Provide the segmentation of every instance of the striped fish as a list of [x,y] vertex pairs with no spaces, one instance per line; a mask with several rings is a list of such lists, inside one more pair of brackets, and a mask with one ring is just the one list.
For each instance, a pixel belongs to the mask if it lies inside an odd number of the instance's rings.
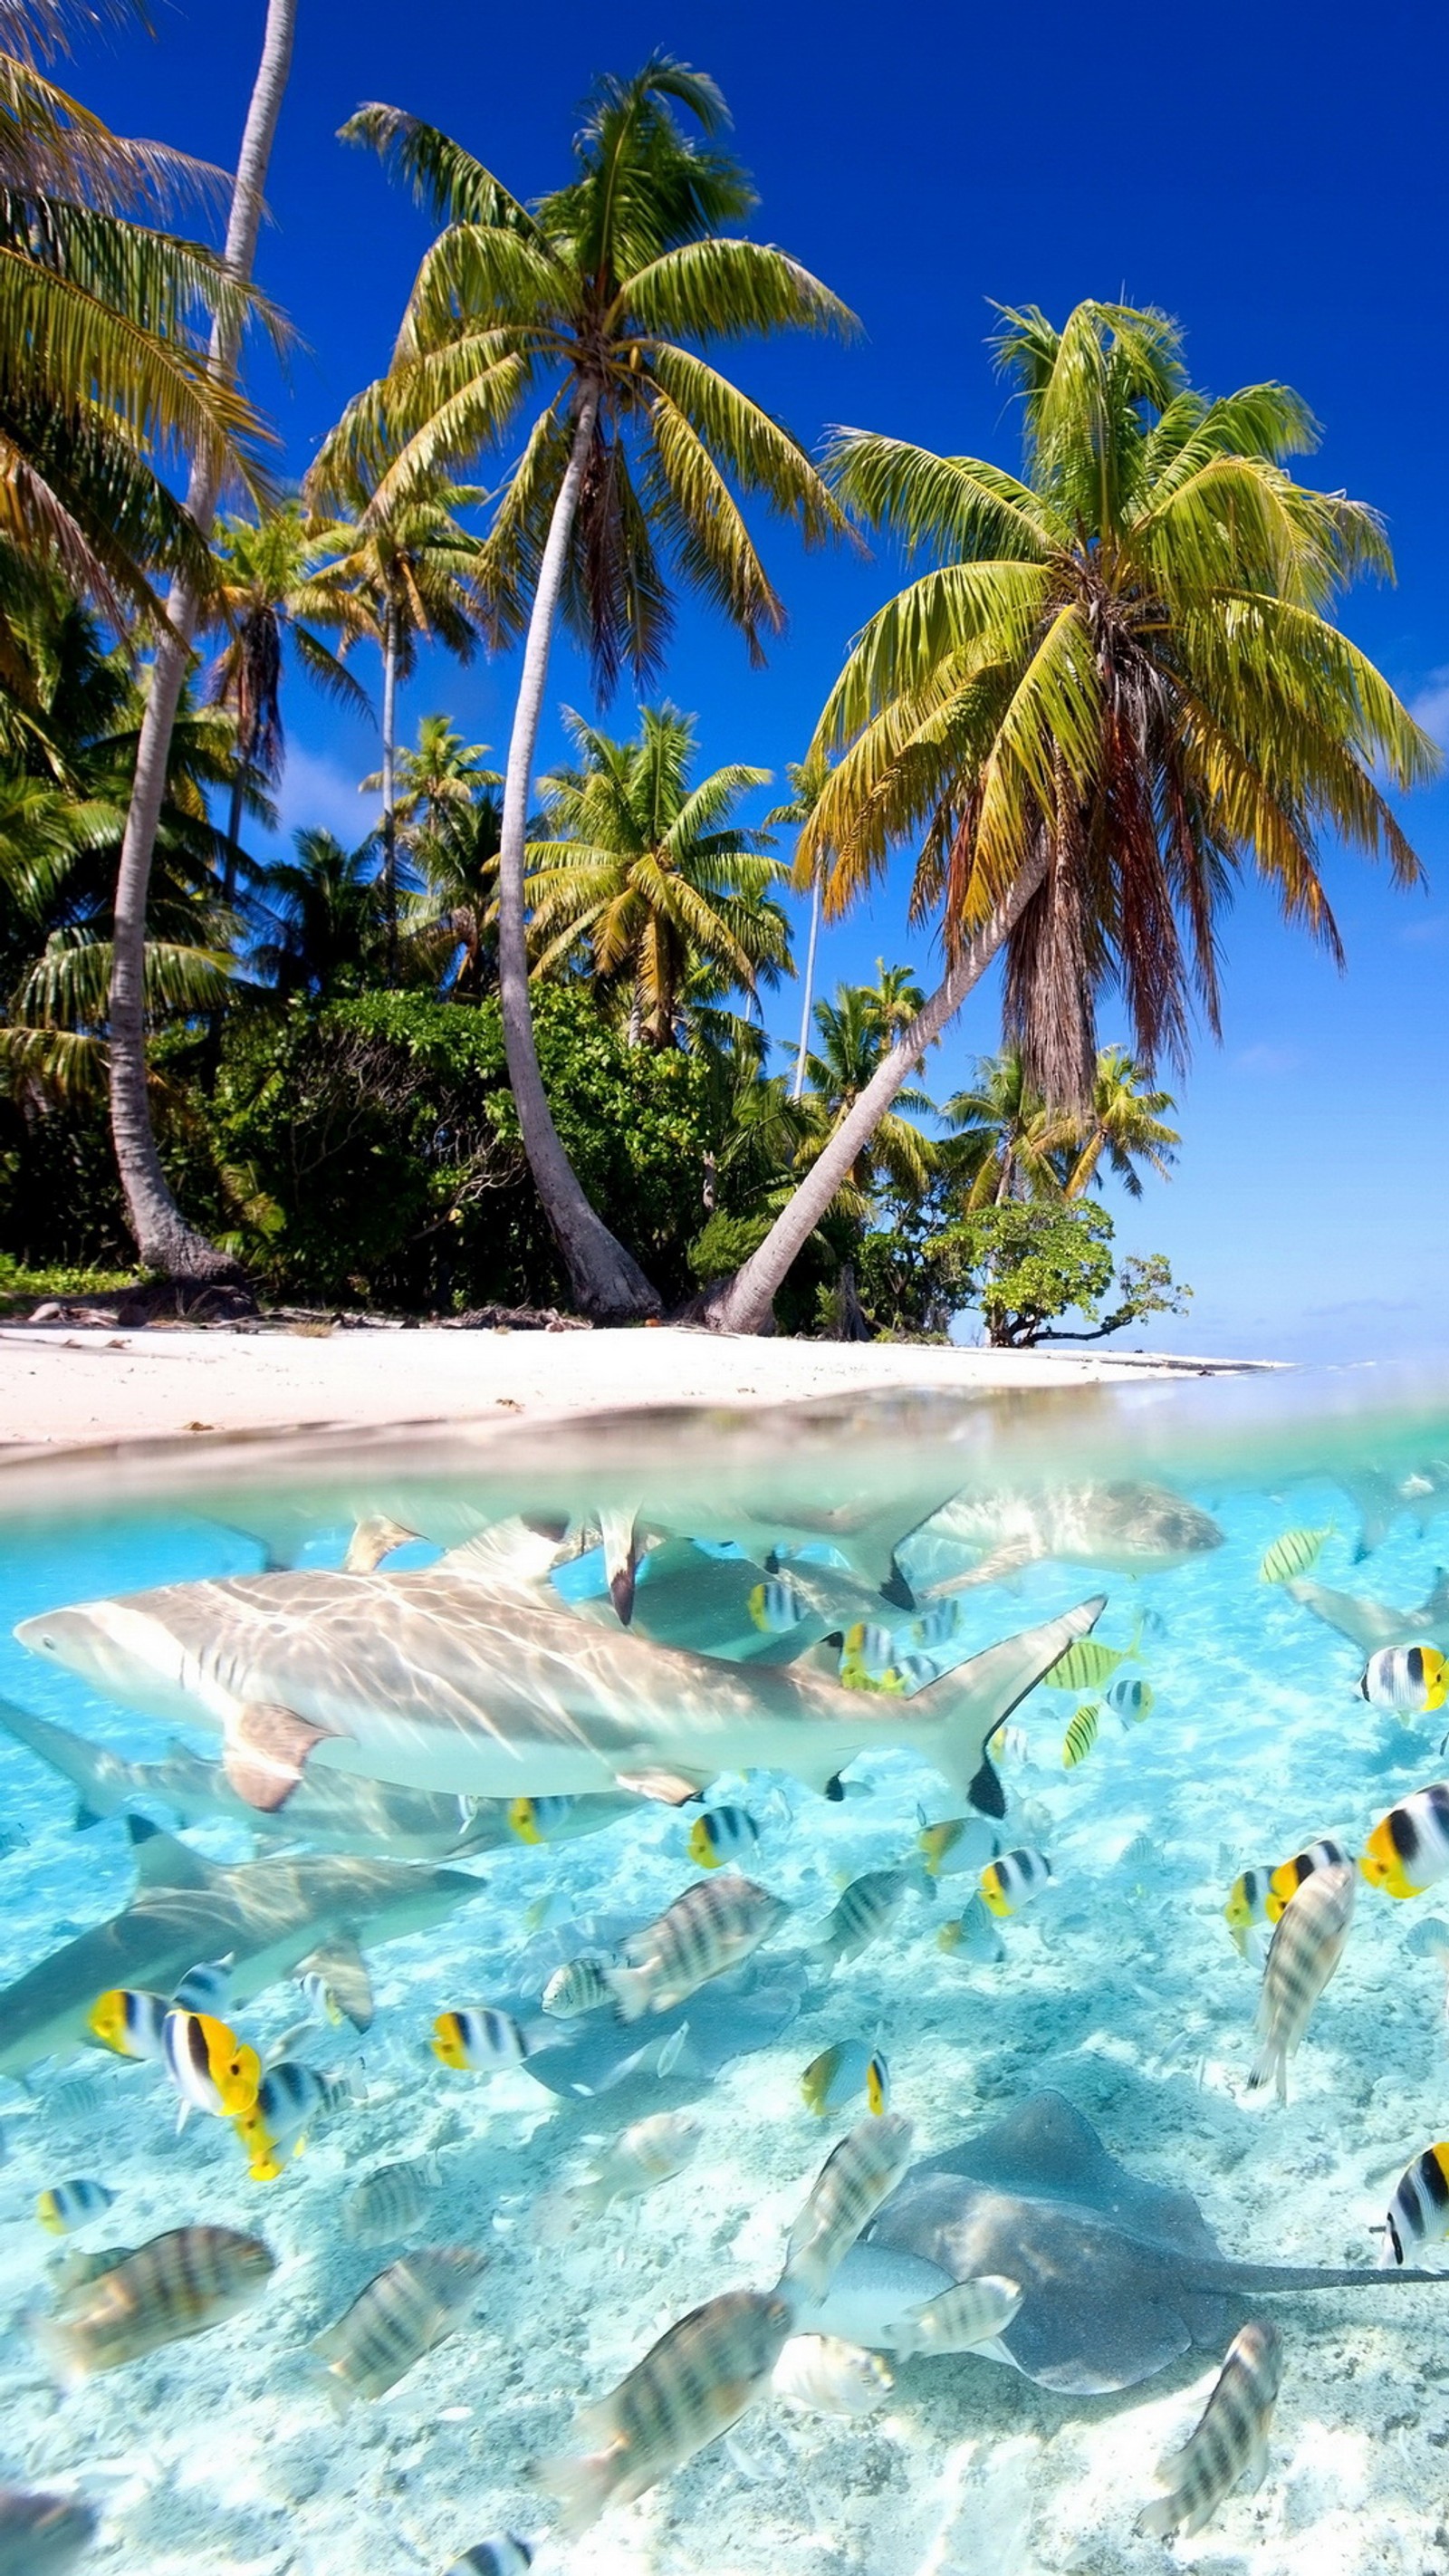
[[70,2381],[116,2368],[175,2341],[203,2332],[240,2312],[260,2294],[275,2267],[275,2258],[261,2240],[224,2227],[191,2224],[157,2236],[108,2269],[75,2286],[36,2331],[49,2360]]
[[1097,1742],[1100,1725],[1100,1706],[1096,1703],[1084,1703],[1077,1708],[1066,1727],[1063,1746],[1063,1765],[1068,1768],[1075,1767],[1085,1760]]
[[1422,1892],[1449,1872],[1449,1784],[1438,1782],[1412,1794],[1389,1811],[1370,1832],[1358,1865],[1365,1879],[1396,1899],[1407,1899]]
[[580,2439],[600,2445],[592,2451],[563,2454],[534,2464],[529,2475],[560,2503],[560,2533],[572,2538],[588,2528],[607,2507],[631,2502],[729,2428],[765,2390],[791,2330],[793,2309],[785,2295],[733,2291],[709,2300],[670,2327],[612,2393],[580,2414],[573,2429]]
[[529,2053],[526,2035],[514,2017],[498,2008],[484,2007],[449,2010],[435,2018],[431,2048],[440,2063],[456,2071],[491,2072],[523,2063]]
[[1383,1648],[1371,1655],[1357,1685],[1360,1696],[1373,1705],[1407,1715],[1422,1715],[1440,1709],[1449,1695],[1449,1658],[1432,1645],[1411,1644]]
[[340,2220],[343,2235],[355,2244],[374,2245],[393,2242],[410,2231],[420,2219],[438,2183],[436,2160],[429,2156],[380,2166],[356,2184],[342,2204]]
[[541,1997],[541,2009],[551,2017],[567,2019],[593,2012],[612,2003],[613,1997],[606,1975],[607,1960],[591,1954],[584,1954],[563,1965],[549,1977]]
[[447,2576],[525,2576],[532,2563],[534,2553],[531,2543],[519,2534],[508,2532],[477,2544],[462,2553],[447,2572]]
[[787,1579],[776,1575],[756,1585],[748,1595],[747,1606],[749,1617],[756,1628],[766,1635],[779,1636],[788,1634],[811,1614],[809,1604]]
[[1147,1718],[1156,1702],[1152,1684],[1143,1677],[1120,1675],[1111,1685],[1105,1694],[1106,1704],[1117,1717],[1129,1724],[1140,1724]]
[[858,2040],[838,2042],[817,2055],[803,2072],[800,2089],[807,2106],[821,2118],[845,2107],[863,2089],[872,2116],[881,2116],[889,2109],[890,2083],[888,2064],[882,2051]]
[[1354,1855],[1342,1845],[1328,1837],[1317,1841],[1271,1872],[1265,1904],[1265,1919],[1273,1924],[1279,1920],[1286,1906],[1307,1878],[1326,1868],[1346,1864],[1352,1867]]
[[1258,2090],[1273,2078],[1280,2103],[1288,2102],[1287,2066],[1302,2040],[1315,2005],[1338,1967],[1352,1918],[1357,1879],[1351,1866],[1342,1862],[1309,1876],[1286,1906],[1275,1929],[1265,1965],[1257,2025],[1261,2046],[1248,2076],[1248,2091]]
[[431,2349],[453,2332],[471,2301],[486,2258],[474,2249],[456,2246],[423,2248],[394,2262],[376,2276],[333,2326],[314,2339],[309,2349],[326,2367],[334,2382],[333,2397],[342,2406],[354,2399],[374,2400],[386,2393]]
[[746,1878],[729,1874],[691,1884],[655,1921],[628,1937],[621,1947],[624,1964],[604,1971],[624,2023],[674,2009],[710,1980],[736,1967],[784,1922],[789,1906]]
[[163,2057],[163,2030],[171,2005],[166,1997],[139,1989],[116,1988],[99,1995],[88,2016],[88,2029],[103,2045],[127,2059],[161,2062]]
[[88,2504],[52,2493],[0,2487],[0,2576],[63,2576],[94,2538],[97,2516]]
[[1006,1917],[1020,1912],[1044,1892],[1053,1877],[1051,1862],[1044,1853],[1027,1848],[1021,1848],[1000,1856],[981,1872],[978,1891],[986,1908],[995,1916]]
[[974,1964],[998,1964],[1005,1956],[1004,1943],[979,1892],[974,1894],[957,1921],[943,1925],[937,1936],[937,1945],[945,1952],[959,1955]]
[[1386,2222],[1382,2267],[1403,2266],[1407,2260],[1406,2247],[1417,2247],[1449,2238],[1449,2142],[1436,2142],[1416,2157],[1404,2172],[1395,2191]]
[[826,1922],[820,1938],[812,1947],[812,1955],[829,1967],[854,1959],[892,1924],[911,1888],[934,1899],[935,1886],[927,1865],[914,1860],[899,1867],[864,1873],[846,1886]]
[[853,2128],[827,2158],[791,2230],[780,2287],[793,2295],[814,2299],[822,2298],[839,2264],[899,2180],[910,2158],[913,2125],[903,2115],[884,2113]]
[[875,2410],[891,2392],[895,2381],[880,2355],[831,2335],[808,2334],[789,2338],[772,2375],[771,2392],[775,2398],[812,2413],[855,2420]]
[[1082,1637],[1075,1640],[1041,1678],[1043,1686],[1076,1691],[1099,1690],[1112,1679],[1118,1668],[1133,1652],[1132,1648],[1112,1649],[1093,1637]]
[[1018,2283],[1002,2275],[983,2275],[958,2283],[918,2309],[905,2325],[892,2334],[893,2348],[901,2359],[918,2353],[939,2356],[968,2351],[998,2336],[1019,2310],[1024,2295]]
[[1286,1533],[1270,1545],[1259,1564],[1260,1579],[1266,1584],[1279,1585],[1308,1573],[1316,1563],[1331,1532],[1331,1524],[1319,1529],[1297,1528]]
[[629,2126],[607,2146],[583,2178],[543,2194],[533,2209],[532,2232],[537,2242],[560,2243],[576,2232],[587,2218],[600,2214],[617,2200],[639,2196],[681,2171],[696,2153],[702,2135],[697,2123],[684,2114],[650,2114]]
[[58,2184],[40,2194],[35,2214],[43,2227],[53,2234],[67,2234],[86,2225],[103,2214],[114,2204],[117,2195],[99,2181],[84,2177],[76,2177]]
[[1180,2529],[1190,2534],[1200,2529],[1232,2491],[1244,2483],[1255,2490],[1266,2471],[1268,2437],[1281,2379],[1281,2337],[1272,2323],[1252,2321],[1234,2339],[1200,2421],[1185,2446],[1162,2461],[1158,2473],[1169,2492],[1146,2508],[1139,2520],[1143,2530],[1162,2537]]
[[183,2103],[218,2117],[234,2117],[247,2113],[255,2105],[262,2072],[259,2054],[225,2023],[205,2013],[175,2010],[168,2013],[162,2027],[162,2063]]
[[1273,1870],[1270,1866],[1258,1865],[1244,1870],[1234,1881],[1223,1911],[1236,1947],[1245,1959],[1249,1953],[1249,1937],[1254,1928],[1266,1924],[1270,1919],[1268,1908],[1273,1892]]
[[999,1842],[989,1820],[979,1815],[946,1819],[929,1825],[923,1821],[916,1840],[928,1873],[934,1879],[969,1869],[977,1869],[999,1850]]
[[251,2180],[277,2180],[289,2160],[302,2152],[313,2124],[346,2089],[300,2061],[283,2059],[265,2071],[253,2106],[233,2124],[249,2159]]
[[759,1827],[747,1810],[731,1805],[708,1810],[697,1818],[688,1837],[689,1854],[697,1866],[713,1870],[731,1859],[737,1860],[750,1855],[759,1838]]

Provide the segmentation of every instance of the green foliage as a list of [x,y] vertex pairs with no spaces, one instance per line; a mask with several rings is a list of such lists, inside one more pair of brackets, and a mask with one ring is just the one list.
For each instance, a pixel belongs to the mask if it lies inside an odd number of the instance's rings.
[[[930,1257],[959,1263],[958,1279],[970,1302],[980,1306],[991,1345],[1022,1348],[1047,1340],[1102,1338],[1154,1313],[1180,1313],[1192,1291],[1175,1283],[1164,1255],[1129,1256],[1116,1277],[1117,1304],[1103,1317],[1102,1302],[1114,1286],[1113,1223],[1103,1208],[1081,1202],[1014,1202],[970,1212],[936,1238]],[[1082,1330],[1052,1330],[1056,1318],[1075,1310],[1085,1319]]]
[[49,1299],[98,1297],[133,1283],[134,1271],[82,1266],[55,1265],[30,1268],[0,1253],[0,1312],[21,1314],[39,1302]]

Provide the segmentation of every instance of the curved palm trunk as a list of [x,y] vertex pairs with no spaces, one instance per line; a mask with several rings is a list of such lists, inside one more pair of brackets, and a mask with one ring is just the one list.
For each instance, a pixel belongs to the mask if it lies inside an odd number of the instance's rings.
[[807,1062],[816,958],[822,903],[822,879],[818,868],[812,884],[811,908],[800,1033],[795,1070],[790,1097],[794,1101],[799,1101],[803,1095]]
[[661,1300],[640,1268],[595,1212],[576,1178],[552,1119],[537,1057],[530,1007],[524,912],[524,887],[527,808],[551,642],[578,502],[598,410],[598,389],[586,386],[581,393],[570,457],[555,503],[530,615],[506,770],[499,859],[498,974],[505,1052],[523,1140],[539,1197],[560,1248],[579,1309],[597,1321],[633,1320],[658,1313]]
[[[187,671],[199,604],[191,583],[179,577],[167,603],[172,632],[163,635],[153,661],[117,878],[108,1025],[111,1128],[128,1219],[142,1262],[174,1278],[208,1280],[238,1277],[239,1267],[192,1228],[179,1210],[159,1161],[150,1119],[145,1044],[144,955],[147,905],[154,844],[164,797],[174,724]],[[269,0],[263,48],[239,156],[224,252],[225,266],[240,283],[251,280],[269,159],[291,60],[298,0]],[[220,465],[213,453],[203,449],[192,466],[186,506],[202,531],[209,534],[220,492]],[[240,323],[217,321],[210,350],[219,373],[233,375],[239,350]]]
[[385,614],[382,716],[382,772],[385,927],[386,931],[386,975],[389,986],[395,984],[397,973],[397,885],[395,784],[397,654],[397,611],[390,602]]
[[738,1271],[712,1291],[703,1303],[703,1318],[714,1331],[763,1334],[773,1327],[773,1300],[794,1262],[912,1071],[991,963],[1045,873],[1045,858],[1034,857],[887,1055],[813,1165],[755,1253]]

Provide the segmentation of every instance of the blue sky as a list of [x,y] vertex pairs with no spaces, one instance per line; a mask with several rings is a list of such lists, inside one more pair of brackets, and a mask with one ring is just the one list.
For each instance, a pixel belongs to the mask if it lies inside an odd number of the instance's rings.
[[[381,368],[427,229],[373,161],[332,139],[359,100],[384,99],[446,126],[526,197],[562,175],[575,104],[598,68],[631,69],[657,45],[710,70],[723,86],[762,199],[754,230],[791,248],[857,309],[866,335],[850,349],[810,341],[739,353],[737,375],[809,441],[841,420],[1015,463],[1015,428],[987,359],[990,300],[1039,303],[1056,319],[1088,293],[1162,304],[1185,324],[1195,379],[1211,390],[1272,376],[1297,386],[1326,427],[1308,475],[1382,509],[1399,559],[1398,587],[1355,593],[1344,622],[1449,742],[1449,538],[1443,462],[1446,362],[1442,105],[1449,62],[1438,12],[1221,3],[1210,15],[1126,4],[1107,14],[1049,0],[1032,13],[673,1],[501,10],[464,0],[303,0],[296,64],[275,160],[260,275],[305,341],[284,378],[262,365],[255,380],[298,473],[351,392]],[[1325,1357],[1444,1348],[1449,1166],[1442,1071],[1449,955],[1449,786],[1416,797],[1407,817],[1431,882],[1411,897],[1330,851],[1325,866],[1350,955],[1344,978],[1247,887],[1227,925],[1224,1046],[1202,1039],[1179,1095],[1182,1163],[1118,1228],[1122,1248],[1164,1249],[1197,1293],[1189,1318],[1153,1336],[1166,1346]],[[700,722],[704,757],[782,766],[801,751],[851,632],[897,582],[891,562],[802,555],[786,532],[769,530],[767,556],[792,618],[763,675],[749,672],[739,645],[703,613],[682,612],[666,687]],[[224,162],[233,158],[262,25],[262,0],[159,0],[157,42],[131,35],[81,50],[73,85],[121,130],[156,135]],[[297,687],[290,698],[286,819],[356,829],[366,814],[352,782],[376,761],[375,742]],[[432,661],[410,693],[409,717],[445,707],[472,738],[505,743],[512,671]],[[900,880],[823,942],[824,979],[870,975],[878,955],[932,969],[928,944],[905,926]],[[993,995],[969,1007],[930,1068],[940,1097],[996,1039]],[[552,670],[553,701],[588,704],[586,676],[564,650]],[[797,1007],[787,987],[766,1015],[786,1035]]]

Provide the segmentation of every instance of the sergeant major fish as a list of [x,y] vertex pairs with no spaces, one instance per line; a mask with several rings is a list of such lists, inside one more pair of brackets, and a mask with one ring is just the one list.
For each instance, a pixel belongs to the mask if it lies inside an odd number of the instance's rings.
[[811,2334],[792,2336],[785,2344],[772,2374],[771,2392],[775,2398],[814,2414],[858,2420],[878,2408],[893,2389],[893,2376],[880,2355],[831,2335]]
[[838,2265],[899,2180],[911,2157],[912,2123],[901,2115],[887,2113],[853,2128],[829,2155],[791,2229],[780,2287],[798,2302],[822,2300]]
[[750,1880],[733,1876],[695,1882],[657,1920],[628,1936],[621,1946],[621,1965],[605,1967],[604,1974],[625,2023],[675,2009],[708,1981],[739,1965],[786,1920],[790,1907]]
[[933,1900],[936,1892],[934,1880],[922,1861],[913,1861],[897,1867],[863,1873],[845,1886],[810,1954],[829,1968],[853,1960],[893,1923],[911,1889]]
[[969,2351],[994,2340],[1010,2323],[1022,2306],[1023,2294],[1017,2282],[1001,2275],[987,2274],[957,2283],[911,2313],[893,2333],[892,2348],[902,2359],[916,2355],[941,2356]]
[[1259,2486],[1266,2470],[1268,2437],[1281,2379],[1281,2338],[1275,2325],[1253,2320],[1233,2340],[1200,2422],[1184,2447],[1163,2460],[1158,2473],[1169,2492],[1148,2506],[1139,2519],[1143,2530],[1163,2537],[1179,2529],[1189,2534],[1198,2531],[1236,2486]]
[[373,2400],[388,2392],[433,2346],[454,2332],[472,2301],[486,2258],[469,2247],[422,2248],[388,2266],[372,2280],[335,2324],[313,2339],[310,2351],[324,2364],[332,2380],[334,2400],[342,2406],[354,2398]]
[[697,2152],[702,2133],[697,2123],[682,2113],[659,2113],[634,2122],[610,2143],[583,2178],[545,2194],[534,2210],[534,2234],[540,2242],[559,2242],[587,2219],[599,2215],[619,2199],[637,2197],[683,2170]]
[[1308,1877],[1288,1902],[1275,1929],[1265,1965],[1257,2028],[1262,2045],[1248,2076],[1248,2091],[1258,2090],[1273,2078],[1280,2103],[1288,2102],[1287,2065],[1300,2044],[1315,2006],[1339,1964],[1352,1919],[1356,1882],[1352,1866],[1341,1862]]
[[343,2201],[340,2216],[341,2231],[349,2241],[368,2246],[392,2242],[411,2231],[421,2217],[437,2185],[437,2166],[432,2156],[381,2165],[358,2181]]
[[589,2527],[608,2506],[630,2503],[736,2422],[767,2386],[792,2326],[792,2306],[786,2296],[734,2290],[707,2301],[670,2327],[612,2393],[580,2413],[574,2427],[576,2441],[599,2446],[587,2452],[572,2451],[534,2464],[530,2474],[559,2503],[561,2535],[574,2538]]
[[275,2267],[275,2259],[261,2240],[225,2227],[192,2225],[165,2232],[67,2292],[50,2318],[37,2321],[36,2336],[49,2362],[69,2382],[114,2369],[176,2341],[205,2331],[243,2311],[262,2292]]

